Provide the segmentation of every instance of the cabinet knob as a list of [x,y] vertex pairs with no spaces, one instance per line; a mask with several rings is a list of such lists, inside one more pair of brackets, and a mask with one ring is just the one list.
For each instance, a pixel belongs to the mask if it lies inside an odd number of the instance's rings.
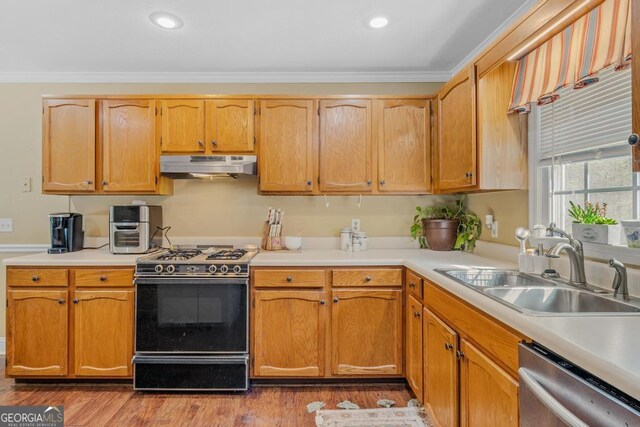
[[217,149],[217,145],[218,145],[217,141],[214,139],[212,139],[211,143],[212,149]]
[[466,178],[471,178],[473,177],[473,173],[471,172],[466,172],[465,175]]
[[78,304],[79,303],[79,299],[75,298],[74,297],[73,302],[74,304]]
[[458,359],[463,359],[465,355],[464,352],[460,351],[461,350],[456,350],[456,355]]
[[334,303],[338,303],[339,302],[339,298],[338,297],[334,297],[333,300]]
[[311,186],[312,184],[312,180],[308,180],[307,182],[307,186]]
[[410,289],[411,288],[415,288],[415,283],[411,282],[409,284]]
[[286,279],[287,282],[292,282],[293,280],[294,279],[290,276],[287,276]]
[[370,185],[368,186],[372,185],[372,180],[368,180],[367,183],[367,185]]
[[107,279],[107,277],[105,276],[100,276],[99,279],[100,282],[105,282]]
[[369,282],[373,279],[369,276],[366,276],[365,279],[366,282]]
[[325,300],[320,300],[319,303],[320,305],[324,305],[325,304]]
[[445,350],[449,350],[453,349],[453,345],[450,343],[445,343],[444,346]]
[[418,312],[414,312],[414,317],[419,318],[420,318],[421,315],[419,311]]
[[87,183],[89,185],[93,184],[93,181],[92,180],[88,180]]
[[34,282],[37,282],[41,279],[37,276],[32,276],[31,280]]
[[640,137],[638,134],[634,133],[633,133],[629,136],[628,140],[628,143],[633,146],[634,145],[635,145],[640,141]]
[[202,149],[204,149],[204,144],[203,142],[199,140],[198,142],[198,146]]
[[60,298],[59,300],[58,298],[58,302],[59,304],[63,304],[65,303],[65,299],[64,298]]
[[107,181],[103,180],[102,183],[103,187],[104,186],[108,185]]
[[385,185],[385,180],[381,180],[380,183],[380,185]]

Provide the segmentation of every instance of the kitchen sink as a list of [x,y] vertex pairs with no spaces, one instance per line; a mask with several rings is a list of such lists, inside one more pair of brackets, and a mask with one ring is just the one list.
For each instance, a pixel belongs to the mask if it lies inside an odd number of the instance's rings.
[[571,285],[568,281],[561,279],[550,279],[510,270],[478,269],[435,269],[441,274],[515,310],[529,315],[538,316],[620,315],[640,315],[640,300],[633,298],[626,300],[614,299],[609,291],[588,285],[581,287]]

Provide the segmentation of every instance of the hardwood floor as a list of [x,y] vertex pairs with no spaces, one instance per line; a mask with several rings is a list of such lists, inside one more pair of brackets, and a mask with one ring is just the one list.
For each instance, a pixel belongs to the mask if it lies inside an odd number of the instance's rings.
[[248,393],[221,394],[167,394],[134,392],[129,384],[16,384],[14,380],[4,378],[4,360],[0,372],[0,405],[64,405],[65,426],[116,426],[120,427],[139,426],[267,426],[272,427],[315,426],[314,415],[306,412],[306,404],[317,400],[326,402],[326,409],[335,409],[335,405],[343,400],[348,399],[364,408],[375,408],[377,399],[385,398],[394,400],[398,406],[406,406],[407,401],[413,397],[403,384],[377,385],[319,386],[290,387],[254,386]]

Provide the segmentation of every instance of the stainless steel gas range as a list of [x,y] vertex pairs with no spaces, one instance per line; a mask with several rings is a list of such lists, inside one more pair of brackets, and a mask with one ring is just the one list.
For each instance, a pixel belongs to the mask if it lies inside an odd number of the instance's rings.
[[222,390],[235,391],[247,389],[249,376],[248,311],[249,261],[257,252],[227,247],[195,248],[181,248],[160,252],[138,259],[134,283],[136,284],[135,323],[134,390]]

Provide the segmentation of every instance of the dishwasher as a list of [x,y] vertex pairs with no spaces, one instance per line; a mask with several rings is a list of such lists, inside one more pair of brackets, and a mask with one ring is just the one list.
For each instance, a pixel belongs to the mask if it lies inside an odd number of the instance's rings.
[[575,427],[620,426],[625,427],[640,426],[640,402],[634,398],[599,379],[547,349],[535,343],[524,343],[519,345],[519,407],[521,427],[544,427],[567,426]]

